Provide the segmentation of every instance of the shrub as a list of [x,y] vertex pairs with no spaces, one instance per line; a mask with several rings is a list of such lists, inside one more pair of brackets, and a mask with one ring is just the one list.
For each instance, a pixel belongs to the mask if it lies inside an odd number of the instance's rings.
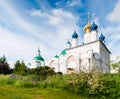
[[72,91],[72,92],[80,94],[80,93],[84,95],[88,93],[88,87],[87,80],[88,76],[87,78],[88,75],[84,73],[79,73],[81,74],[76,74],[78,75],[74,74],[70,75],[70,76],[66,81],[66,85],[68,90]]
[[112,99],[118,99],[116,98],[120,97],[120,75],[118,74],[119,75],[113,74],[108,74],[92,73],[88,74],[84,73],[81,73],[77,75],[75,73],[73,76],[73,74],[69,76],[69,77],[66,81],[67,90],[71,91],[78,94],[82,94],[84,96],[88,96],[90,99],[90,97],[92,98],[109,99],[107,98]]

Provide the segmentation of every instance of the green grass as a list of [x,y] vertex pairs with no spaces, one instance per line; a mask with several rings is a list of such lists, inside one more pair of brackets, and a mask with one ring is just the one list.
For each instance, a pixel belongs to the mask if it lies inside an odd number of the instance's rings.
[[120,99],[120,74],[95,74],[88,74],[82,73],[78,75],[59,75],[49,76],[44,80],[36,80],[32,79],[38,76],[34,76],[28,75],[30,76],[11,75],[0,75],[0,99],[96,99]]
[[54,88],[45,88],[47,89],[41,88],[24,88],[18,87],[14,85],[0,85],[0,99],[88,99],[79,95],[74,94],[70,92],[60,89]]
[[0,74],[0,79],[6,79],[11,75],[4,75]]
[[[58,87],[51,87],[54,85],[50,85],[50,88],[49,86],[45,87],[36,87],[37,83],[34,87],[33,85],[35,85],[31,83],[33,82],[22,82],[19,80],[9,80],[7,79],[11,76],[9,75],[0,75],[0,99],[89,99],[82,96],[76,94],[60,88]],[[57,82],[54,78],[53,83],[57,85],[58,83],[57,83],[59,79],[57,79]],[[60,85],[58,86],[62,86],[61,85],[59,82]],[[43,86],[45,85],[40,85]],[[44,82],[43,84],[45,84]]]

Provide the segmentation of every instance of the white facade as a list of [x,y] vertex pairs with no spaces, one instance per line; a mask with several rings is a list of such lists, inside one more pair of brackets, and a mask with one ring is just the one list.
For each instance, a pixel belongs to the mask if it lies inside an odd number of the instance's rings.
[[84,44],[80,45],[78,45],[78,35],[74,34],[72,36],[72,47],[70,48],[66,47],[68,48],[64,51],[66,52],[60,53],[62,54],[58,56],[60,57],[55,58],[57,57],[51,58],[48,62],[48,66],[54,68],[55,72],[62,72],[64,74],[74,73],[78,73],[82,71],[85,72],[91,72],[95,70],[96,71],[109,72],[109,71],[110,53],[102,39],[102,36],[98,41],[97,33],[98,33],[96,24],[90,26],[90,23],[86,25],[84,29]]

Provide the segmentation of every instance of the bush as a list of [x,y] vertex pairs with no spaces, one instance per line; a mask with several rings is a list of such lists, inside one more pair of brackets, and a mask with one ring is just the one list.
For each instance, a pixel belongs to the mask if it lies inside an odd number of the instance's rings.
[[84,95],[88,94],[88,86],[87,82],[88,76],[87,78],[88,75],[84,73],[79,73],[81,74],[76,74],[78,75],[74,74],[70,75],[70,76],[66,81],[66,85],[67,89],[75,93]]
[[78,94],[82,94],[84,96],[88,96],[90,99],[90,97],[92,98],[109,99],[107,98],[111,99],[115,98],[116,99],[119,97],[120,97],[120,75],[112,74],[108,74],[92,73],[88,74],[84,73],[81,73],[77,75],[73,74],[75,75],[70,75],[70,76],[66,81],[66,83],[67,89],[73,92]]

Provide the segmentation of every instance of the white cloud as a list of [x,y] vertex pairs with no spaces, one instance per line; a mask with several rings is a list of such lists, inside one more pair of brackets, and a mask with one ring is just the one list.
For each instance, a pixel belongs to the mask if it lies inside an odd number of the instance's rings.
[[112,54],[111,55],[111,60],[114,60],[116,56],[117,57],[119,54],[120,56],[120,52],[117,50],[120,49],[120,45],[119,47],[118,45],[120,41],[120,37],[119,33],[120,35],[119,28],[120,30],[120,25],[116,26],[112,27],[114,26],[109,26],[109,24],[106,28],[102,28],[102,34],[103,32],[106,37],[106,42],[108,47]]
[[113,22],[117,22],[118,24],[113,25],[115,26],[110,26],[110,24],[108,24],[108,26],[104,28],[103,29],[103,34],[104,32],[106,36],[108,41],[107,40],[108,46],[108,48],[111,50],[112,54],[111,56],[112,60],[116,58],[114,57],[118,57],[116,56],[120,55],[119,51],[117,50],[120,49],[120,46],[116,46],[119,44],[120,40],[120,34],[119,36],[120,32],[120,23],[119,25],[120,19],[120,9],[119,11],[120,7],[119,4],[120,6],[120,0],[118,0],[118,1],[115,5],[114,9],[108,14],[106,18],[108,21],[112,23]]
[[[36,49],[34,48],[40,45],[39,44],[33,40],[32,40],[29,38],[24,39],[24,38],[14,34],[10,31],[8,29],[2,28],[0,30],[0,39],[1,37],[0,45],[1,49],[0,51],[1,55],[4,54],[5,54],[8,59],[12,59],[9,61],[13,60],[11,61],[15,60],[14,61],[18,60],[18,59],[27,61],[30,60],[35,53],[36,52],[32,52]],[[30,47],[33,46],[35,47]]]
[[114,8],[112,12],[107,15],[107,20],[109,20],[111,22],[120,22],[120,0],[117,1],[119,2],[116,3]]
[[[51,13],[50,11],[49,13],[38,10],[32,10],[30,11],[30,15],[35,16],[41,18],[41,17],[43,18],[44,16],[45,20],[46,22],[47,20],[47,24],[49,26],[55,27],[54,28],[54,30],[52,34],[53,34],[55,34],[55,36],[53,35],[52,40],[54,43],[55,44],[51,43],[54,44],[50,46],[53,46],[58,49],[61,47],[63,47],[64,43],[65,45],[65,40],[68,40],[66,39],[71,38],[71,35],[74,29],[74,24],[78,21],[78,17],[73,15],[72,13],[65,11],[61,9],[52,9]],[[47,28],[47,27],[46,25],[46,30]],[[60,45],[57,44],[59,43]],[[57,41],[55,42],[53,41]]]
[[73,0],[71,1],[67,1],[67,6],[82,6],[81,0]]
[[[8,2],[0,1],[0,8],[2,7],[9,16],[9,20],[12,21],[12,24],[16,25],[17,28],[18,26],[20,31],[15,32],[17,31],[9,29],[7,29],[3,27],[1,27],[0,32],[0,37],[2,38],[0,44],[1,49],[0,53],[5,54],[8,58],[11,64],[12,63],[13,65],[13,61],[16,61],[17,59],[24,60],[27,62],[28,62],[33,59],[34,56],[36,52],[37,47],[40,47],[42,54],[45,59],[48,59],[56,54],[60,54],[60,51],[65,48],[65,43],[69,37],[70,39],[71,37],[71,35],[74,29],[74,24],[77,22],[78,18],[71,13],[63,10],[61,9],[54,9],[50,12],[43,12],[40,10],[38,10],[32,9],[30,12],[33,17],[32,17],[33,19],[37,17],[38,17],[38,22],[37,22],[33,24],[33,22],[26,19],[32,16],[25,17],[20,13],[16,10],[12,4]],[[38,24],[40,19],[44,23]],[[26,32],[21,34],[21,30]],[[25,35],[27,36],[23,35],[28,33],[29,35],[30,36]]]
[[72,15],[72,13],[65,11],[64,11],[61,9],[51,9],[53,10],[49,13],[39,10],[32,9],[30,12],[30,15],[35,16],[41,17],[46,19],[44,20],[48,20],[48,22],[50,25],[57,26],[57,27],[62,24],[62,25],[65,24],[65,25],[69,23],[71,23],[71,25],[74,25],[75,23],[78,19],[76,18],[75,20],[75,16]]

